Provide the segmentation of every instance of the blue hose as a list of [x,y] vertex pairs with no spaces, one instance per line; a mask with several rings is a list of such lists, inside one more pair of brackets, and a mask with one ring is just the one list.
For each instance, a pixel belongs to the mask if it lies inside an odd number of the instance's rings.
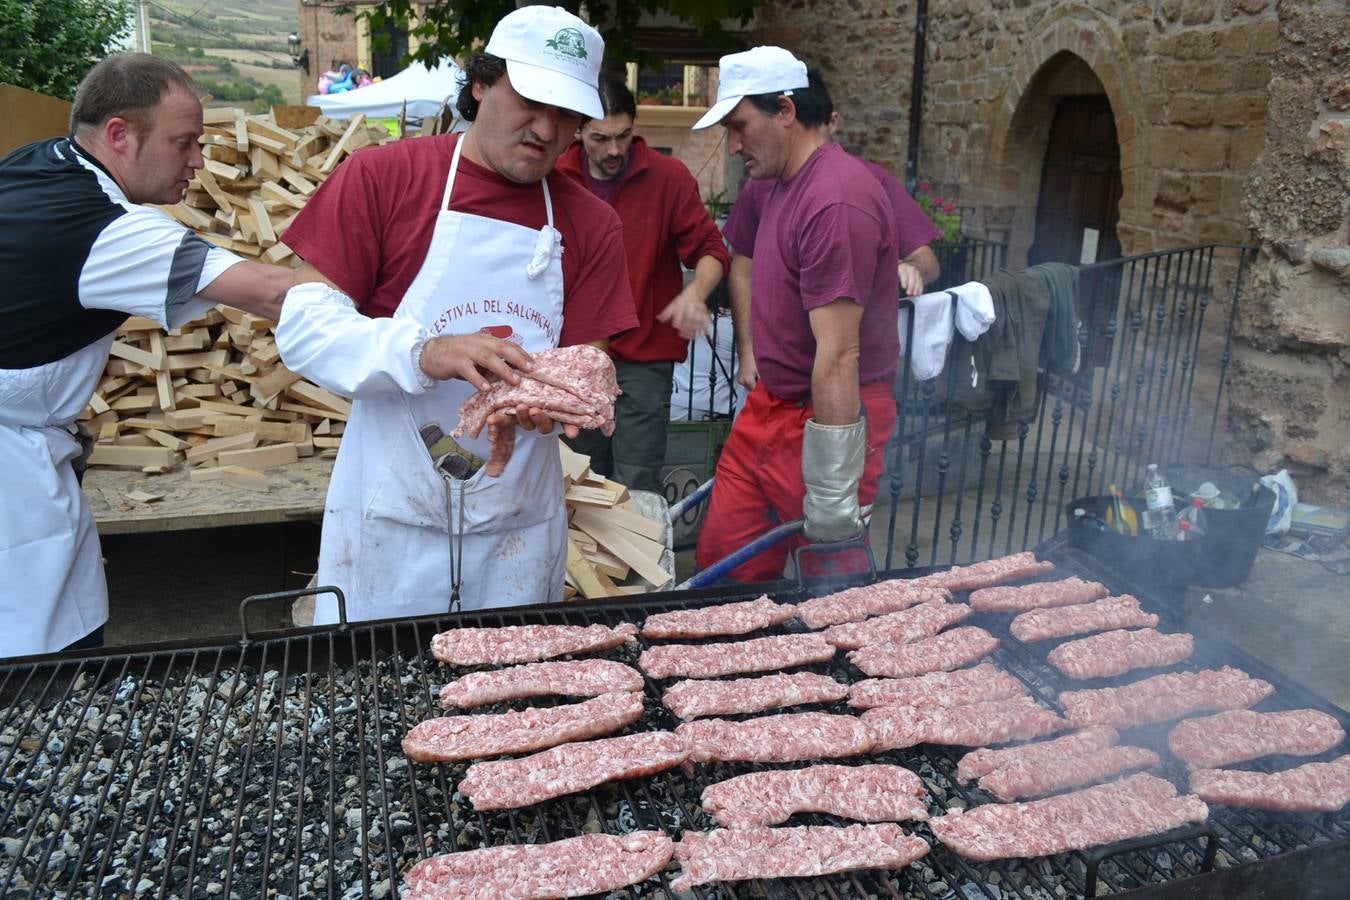
[[676,586],[675,590],[681,590],[704,587],[716,583],[732,571],[770,547],[798,534],[802,531],[804,521],[799,519],[777,526],[705,569],[695,574],[684,582]]

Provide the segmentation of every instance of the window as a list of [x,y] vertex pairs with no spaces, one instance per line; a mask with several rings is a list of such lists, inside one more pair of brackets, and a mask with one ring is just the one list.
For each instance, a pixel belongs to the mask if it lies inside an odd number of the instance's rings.
[[678,63],[666,63],[659,66],[640,68],[631,62],[628,66],[628,84],[639,106],[708,107],[715,93],[715,66],[689,65]]

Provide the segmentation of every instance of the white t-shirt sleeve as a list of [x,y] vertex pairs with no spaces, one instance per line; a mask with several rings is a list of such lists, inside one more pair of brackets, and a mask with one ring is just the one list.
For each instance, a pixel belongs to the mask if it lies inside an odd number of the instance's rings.
[[125,206],[126,213],[116,218],[99,234],[79,275],[79,294],[81,305],[90,309],[112,309],[151,319],[167,329],[201,315],[214,304],[194,297],[228,268],[244,260],[206,241],[158,210],[140,206]]

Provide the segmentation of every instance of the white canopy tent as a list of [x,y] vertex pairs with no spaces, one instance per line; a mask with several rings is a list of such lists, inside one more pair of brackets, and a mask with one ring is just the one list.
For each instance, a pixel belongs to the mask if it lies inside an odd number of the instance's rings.
[[386,118],[400,115],[406,101],[408,118],[421,118],[437,115],[448,100],[452,105],[458,94],[462,70],[450,59],[444,57],[435,69],[429,69],[421,63],[415,63],[397,74],[365,87],[341,93],[311,95],[307,101],[309,105],[319,107],[328,117],[346,119],[361,112],[370,118]]

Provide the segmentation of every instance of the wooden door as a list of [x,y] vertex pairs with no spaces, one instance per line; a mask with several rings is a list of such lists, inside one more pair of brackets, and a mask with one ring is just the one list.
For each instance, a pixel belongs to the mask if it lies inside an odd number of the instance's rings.
[[1121,254],[1116,229],[1121,192],[1120,157],[1114,118],[1108,99],[1102,95],[1065,98],[1059,102],[1053,119],[1043,169],[1036,221],[1035,240],[1027,256],[1030,264],[1056,260],[1074,265],[1117,258]]

